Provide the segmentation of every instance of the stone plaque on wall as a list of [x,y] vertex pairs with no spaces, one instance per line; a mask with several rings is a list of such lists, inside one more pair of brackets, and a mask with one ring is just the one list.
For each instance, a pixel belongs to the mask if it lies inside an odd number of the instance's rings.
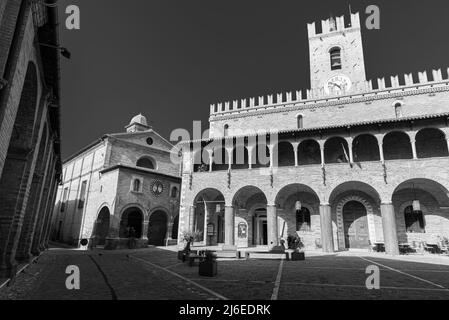
[[238,225],[238,238],[243,238],[241,239],[247,238],[247,227],[246,223],[243,223],[243,222]]

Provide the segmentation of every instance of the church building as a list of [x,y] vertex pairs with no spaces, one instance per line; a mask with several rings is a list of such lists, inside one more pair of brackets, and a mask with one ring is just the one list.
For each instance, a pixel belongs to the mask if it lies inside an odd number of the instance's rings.
[[436,243],[449,236],[449,85],[448,70],[435,70],[371,80],[366,77],[360,18],[355,12],[347,22],[343,16],[322,21],[318,31],[315,22],[308,25],[311,88],[304,91],[290,92],[215,104],[210,106],[210,138],[183,144],[182,187],[179,232],[195,232],[197,245],[221,246],[226,250],[253,247],[272,248],[291,237],[299,236],[307,249],[331,252],[357,249],[364,250],[383,244],[388,254],[397,255],[401,245],[419,246]]
[[63,165],[63,178],[57,194],[51,235],[53,240],[79,246],[88,241],[91,246],[103,246],[107,249],[129,248],[131,238],[135,238],[134,247],[145,247],[149,245],[164,246],[177,243],[179,200],[181,182],[179,166],[171,161],[172,145],[149,126],[145,117],[140,114],[131,120],[124,133],[108,134],[67,159]]

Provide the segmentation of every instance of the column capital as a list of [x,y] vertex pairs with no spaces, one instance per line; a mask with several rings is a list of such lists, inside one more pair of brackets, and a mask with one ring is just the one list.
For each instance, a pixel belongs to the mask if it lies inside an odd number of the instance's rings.
[[330,206],[330,203],[320,203],[320,206]]
[[392,207],[393,203],[391,202],[381,202],[381,205],[391,205]]

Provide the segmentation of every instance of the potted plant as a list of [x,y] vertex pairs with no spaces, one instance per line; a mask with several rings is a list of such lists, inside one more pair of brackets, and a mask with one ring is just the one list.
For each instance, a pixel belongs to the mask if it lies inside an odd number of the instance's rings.
[[182,233],[181,238],[186,244],[183,250],[182,251],[178,251],[178,259],[183,261],[184,263],[186,259],[186,256],[190,253],[191,249],[191,245],[193,244],[195,237],[195,233],[193,232],[187,231]]
[[204,260],[199,263],[199,274],[200,276],[209,277],[213,277],[217,276],[217,266],[216,255],[212,252],[208,251],[205,253],[205,257]]
[[291,260],[294,261],[301,261],[305,260],[304,245],[300,237],[298,236],[296,236],[292,249],[293,249],[293,251],[291,255]]

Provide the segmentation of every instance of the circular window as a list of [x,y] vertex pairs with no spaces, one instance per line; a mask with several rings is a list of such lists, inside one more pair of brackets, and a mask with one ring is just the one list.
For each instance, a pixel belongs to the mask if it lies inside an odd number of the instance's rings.
[[146,141],[149,146],[150,144],[150,146],[154,144],[154,140],[152,138],[148,138]]
[[151,186],[151,190],[154,195],[158,197],[159,196],[163,193],[164,189],[163,183],[160,181],[157,180],[153,182]]

